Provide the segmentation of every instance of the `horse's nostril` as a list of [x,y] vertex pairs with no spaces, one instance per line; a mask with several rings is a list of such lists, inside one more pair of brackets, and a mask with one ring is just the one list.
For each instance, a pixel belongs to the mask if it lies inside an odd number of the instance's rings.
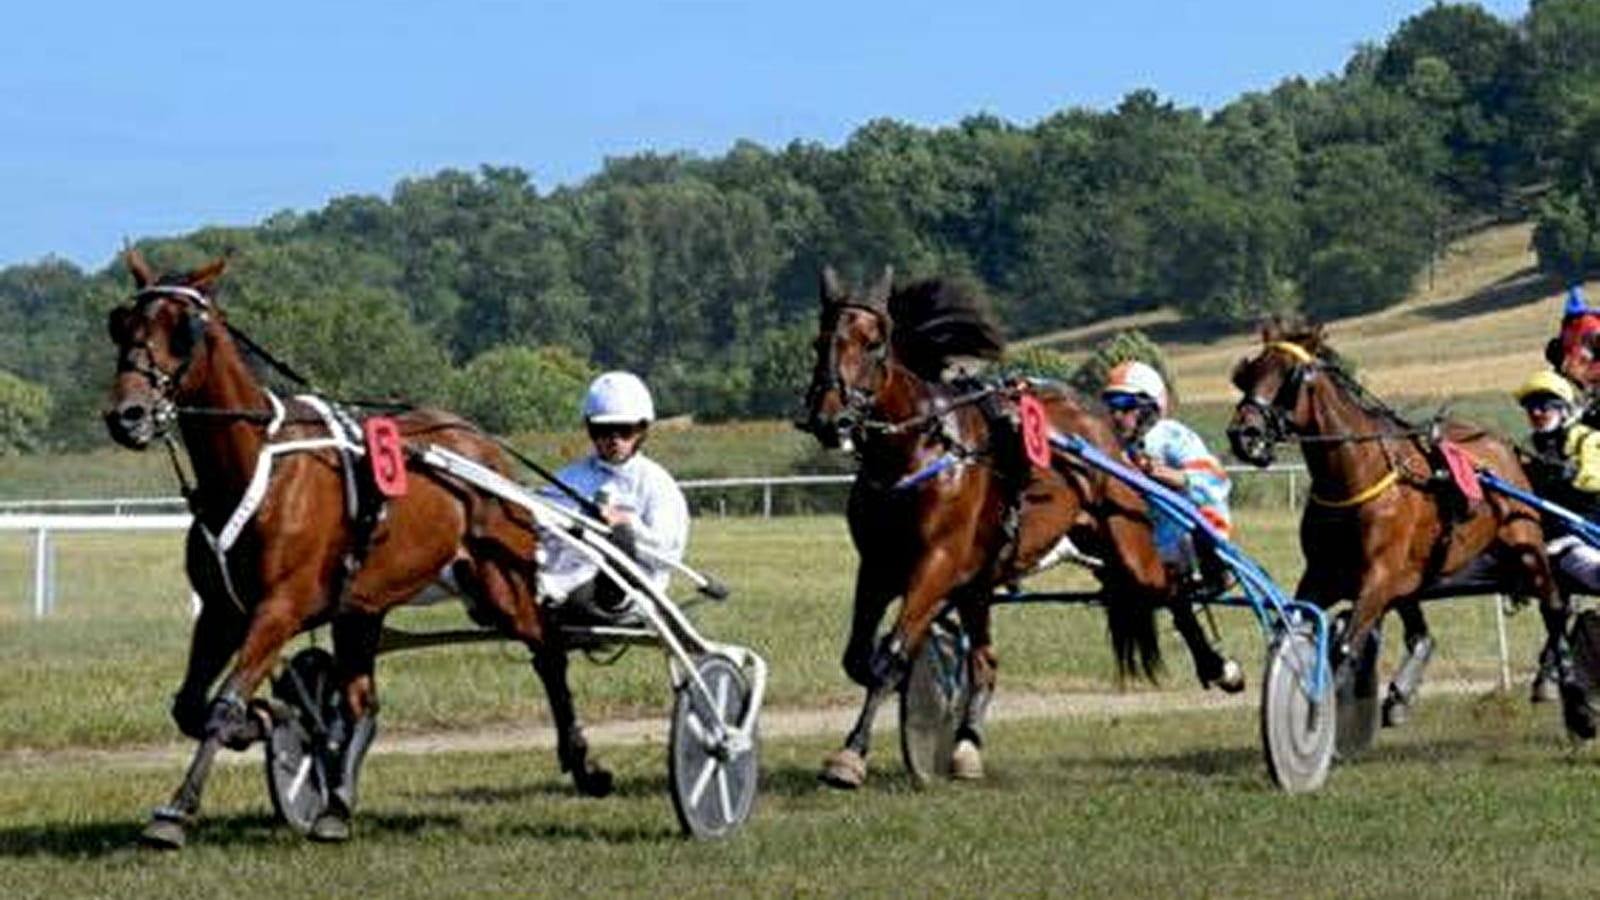
[[117,412],[119,419],[126,424],[136,424],[144,418],[146,413],[145,408],[141,405],[134,404],[120,407]]

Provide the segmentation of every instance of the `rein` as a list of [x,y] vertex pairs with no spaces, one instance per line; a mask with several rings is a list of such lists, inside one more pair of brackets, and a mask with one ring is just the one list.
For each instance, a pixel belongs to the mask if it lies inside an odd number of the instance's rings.
[[863,429],[891,436],[914,431],[923,428],[942,417],[951,410],[979,402],[988,397],[997,394],[1014,392],[1012,388],[991,386],[954,397],[940,404],[938,409],[925,413],[918,414],[896,422],[877,420],[864,420],[857,425]]

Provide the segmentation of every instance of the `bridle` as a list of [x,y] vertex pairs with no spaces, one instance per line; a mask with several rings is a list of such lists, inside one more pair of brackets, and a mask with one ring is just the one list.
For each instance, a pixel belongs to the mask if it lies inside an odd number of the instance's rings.
[[[1323,367],[1322,360],[1298,344],[1287,341],[1274,341],[1265,345],[1268,352],[1275,350],[1286,353],[1293,361],[1271,399],[1248,391],[1236,406],[1236,411],[1250,410],[1259,415],[1265,424],[1265,432],[1256,438],[1265,443],[1268,453],[1277,444],[1297,437],[1295,428],[1290,416],[1298,401],[1302,389],[1318,375]],[[1241,434],[1242,430],[1229,427],[1230,440]]]
[[[892,321],[881,307],[841,301],[833,307],[834,324],[826,342],[826,350],[820,362],[820,368],[807,393],[806,402],[812,417],[812,429],[832,428],[842,435],[871,430],[890,424],[875,421],[871,415],[876,402],[876,389],[846,382],[840,373],[837,347],[844,318],[841,314],[847,310],[859,310],[870,314],[878,321],[883,333],[881,340],[865,349],[864,358],[870,372],[876,373],[886,371],[889,362]],[[815,414],[822,397],[831,391],[837,392],[845,409],[826,423],[818,419]]]
[[210,299],[202,292],[186,285],[149,285],[137,291],[132,296],[133,305],[127,311],[132,315],[153,316],[156,302],[173,299],[181,301],[187,310],[181,352],[174,351],[180,362],[169,371],[155,364],[153,350],[148,340],[130,341],[123,344],[117,363],[117,372],[138,374],[145,378],[156,398],[150,410],[156,437],[164,437],[178,419],[179,410],[174,395],[184,380],[194,360],[196,350],[213,309]]

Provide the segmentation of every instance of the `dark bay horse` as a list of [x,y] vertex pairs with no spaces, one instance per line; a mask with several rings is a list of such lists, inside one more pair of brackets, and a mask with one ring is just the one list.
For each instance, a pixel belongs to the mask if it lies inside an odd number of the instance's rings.
[[1327,607],[1347,598],[1353,601],[1352,619],[1337,642],[1344,653],[1359,647],[1387,611],[1394,607],[1406,624],[1407,655],[1385,701],[1387,719],[1397,721],[1414,696],[1433,643],[1416,601],[1482,556],[1491,561],[1495,581],[1521,596],[1538,597],[1547,635],[1546,652],[1560,657],[1568,611],[1545,554],[1538,514],[1524,503],[1487,491],[1481,500],[1469,501],[1451,479],[1440,477],[1439,444],[1447,441],[1465,453],[1474,467],[1487,469],[1526,491],[1529,483],[1511,444],[1463,421],[1446,420],[1431,428],[1415,429],[1370,395],[1341,365],[1317,326],[1290,327],[1275,321],[1262,328],[1262,350],[1239,363],[1232,380],[1242,394],[1228,430],[1233,451],[1241,460],[1261,467],[1270,464],[1277,441],[1298,440],[1311,478],[1311,498],[1302,517],[1300,537],[1306,567],[1295,596]]
[[[804,427],[829,448],[847,446],[858,454],[859,468],[848,500],[847,521],[859,557],[850,633],[843,658],[845,672],[868,691],[859,717],[843,748],[830,756],[821,777],[830,784],[851,789],[864,782],[872,721],[881,702],[901,681],[947,601],[957,609],[972,640],[968,663],[973,692],[959,729],[954,764],[958,777],[980,776],[983,720],[996,680],[988,607],[996,587],[1068,556],[1072,549],[1103,561],[1098,568],[1119,673],[1153,676],[1161,661],[1152,612],[1168,604],[1193,655],[1201,682],[1239,691],[1244,683],[1237,665],[1213,649],[1188,602],[1173,602],[1174,587],[1154,546],[1149,511],[1136,491],[1097,471],[1056,462],[1048,469],[1029,466],[1006,419],[1022,390],[1039,398],[1056,430],[1082,435],[1110,454],[1122,452],[1106,416],[1089,410],[1066,386],[1049,384],[977,387],[945,383],[940,376],[953,359],[997,356],[1002,342],[974,293],[945,280],[920,281],[894,290],[891,270],[864,292],[850,293],[830,267],[822,272],[820,326]],[[895,598],[902,598],[894,625],[877,645],[877,627]]]
[[[332,447],[335,424],[313,400],[278,400],[254,375],[212,290],[227,261],[159,278],[136,252],[126,254],[136,292],[109,315],[109,332],[117,351],[117,370],[105,424],[116,442],[138,451],[180,432],[195,482],[189,492],[195,520],[187,538],[186,569],[204,605],[195,623],[186,673],[171,712],[181,732],[201,742],[184,780],[167,806],[155,812],[144,839],[156,846],[181,847],[185,826],[196,814],[214,755],[222,745],[238,750],[264,735],[262,713],[249,702],[290,638],[312,626],[330,622],[344,702],[352,722],[327,812],[310,830],[314,839],[346,839],[360,761],[376,730],[374,656],[384,614],[423,590],[448,565],[474,601],[476,614],[525,644],[549,697],[562,765],[585,794],[609,793],[611,774],[590,762],[567,682],[565,652],[550,639],[534,591],[535,536],[525,513],[437,471],[412,467],[406,493],[389,499],[364,535],[347,512],[347,480],[363,459]],[[498,446],[463,420],[432,410],[398,416],[400,439],[445,447],[504,472]],[[231,661],[231,668],[214,696],[209,690]]]

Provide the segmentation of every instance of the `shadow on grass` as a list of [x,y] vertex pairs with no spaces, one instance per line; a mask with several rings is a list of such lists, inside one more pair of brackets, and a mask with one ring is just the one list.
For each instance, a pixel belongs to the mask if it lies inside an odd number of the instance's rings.
[[669,814],[663,818],[661,827],[648,827],[640,825],[616,825],[612,826],[592,825],[577,826],[564,823],[529,823],[495,829],[495,833],[509,838],[528,839],[544,842],[568,842],[599,843],[625,846],[682,842],[684,838]]
[[[569,776],[542,778],[519,785],[463,786],[443,790],[403,791],[402,796],[433,802],[448,802],[475,805],[488,805],[520,802],[537,798],[583,797]],[[668,789],[665,775],[615,776],[611,797],[633,798],[663,796]]]
[[[0,830],[0,859],[51,856],[79,859],[96,859],[142,849],[140,835],[145,823],[122,821],[89,823],[53,823]],[[304,840],[272,816],[251,814],[204,818],[187,829],[189,846],[269,846]],[[461,820],[453,815],[363,814],[358,812],[354,822],[357,839],[411,835],[428,828],[459,826]]]
[[1428,307],[1417,311],[1418,316],[1439,320],[1452,320],[1523,305],[1560,290],[1560,283],[1531,266],[1505,276],[1468,296],[1452,302]]

